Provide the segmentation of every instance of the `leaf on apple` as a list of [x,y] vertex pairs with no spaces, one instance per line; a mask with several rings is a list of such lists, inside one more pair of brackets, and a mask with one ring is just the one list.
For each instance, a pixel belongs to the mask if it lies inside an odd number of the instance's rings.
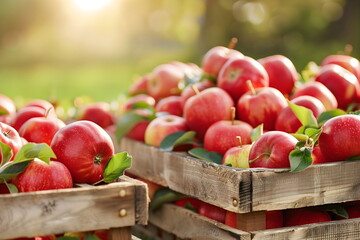
[[331,204],[327,205],[319,206],[320,209],[327,212],[330,212],[340,217],[342,217],[348,219],[349,217],[348,213],[344,207],[342,205],[338,204]]
[[197,213],[198,212],[196,208],[189,202],[186,202],[185,207],[185,209],[191,210],[193,212]]
[[103,181],[107,183],[114,181],[124,174],[125,170],[131,167],[132,159],[132,157],[126,152],[123,152],[113,155],[107,163],[104,170],[104,177]]
[[165,151],[171,151],[175,148],[174,147],[187,144],[194,144],[195,142],[194,140],[196,133],[195,131],[178,131],[168,135],[164,138],[160,144],[160,150]]
[[290,160],[290,166],[291,172],[298,172],[303,170],[312,164],[312,155],[311,157],[312,148],[304,147],[299,148],[301,149],[297,148],[290,152],[289,158]]
[[5,180],[4,182],[10,193],[18,193],[18,189],[17,188],[14,184],[10,183],[7,183]]
[[116,127],[115,133],[116,139],[119,142],[134,126],[140,122],[150,120],[146,117],[135,113],[130,112],[121,116],[120,120],[117,122]]
[[192,156],[197,158],[203,160],[216,163],[218,164],[222,164],[222,160],[223,156],[220,153],[209,151],[203,148],[194,148],[188,151],[188,153]]
[[288,100],[288,104],[292,110],[303,126],[314,127],[318,127],[318,123],[313,113],[310,109],[300,106],[297,105],[289,101]]
[[252,130],[250,135],[251,141],[252,143],[256,141],[262,134],[263,136],[263,124],[261,124]]
[[13,161],[16,162],[21,162],[25,161],[32,160],[35,158],[37,158],[49,164],[51,158],[56,158],[56,156],[50,146],[44,143],[36,144],[38,143],[27,143],[21,147],[19,151],[16,155]]
[[137,109],[141,109],[149,111],[149,114],[151,114],[155,112],[155,108],[151,105],[148,103],[144,101],[139,101],[135,103],[131,106],[130,110],[131,109],[132,110]]
[[2,163],[1,161],[0,166],[4,165],[5,164],[11,159],[12,155],[12,149],[6,144],[2,142],[0,142],[0,148],[2,159]]
[[12,161],[13,162],[7,162],[9,163],[5,165],[0,168],[0,183],[3,183],[11,179],[17,175],[23,172],[31,161],[33,161],[33,159],[29,160],[25,160],[20,162],[16,162]]
[[159,189],[155,192],[153,200],[151,201],[149,205],[149,209],[152,211],[154,211],[160,207],[163,205],[161,204],[169,203],[173,202],[177,200],[185,197],[185,195],[174,191],[168,188],[169,187],[166,187]]
[[340,109],[334,109],[336,110],[331,110],[321,113],[317,120],[319,125],[323,125],[326,121],[334,117],[344,115],[346,114],[346,112]]

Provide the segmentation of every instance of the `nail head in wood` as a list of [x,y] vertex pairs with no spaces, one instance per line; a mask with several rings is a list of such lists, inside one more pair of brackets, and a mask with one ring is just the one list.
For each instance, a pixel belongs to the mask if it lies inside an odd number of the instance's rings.
[[238,206],[238,200],[237,199],[233,199],[233,202],[232,203],[234,207]]
[[122,198],[126,196],[126,192],[123,188],[122,191],[121,189],[119,193],[120,197],[122,197]]
[[119,213],[120,216],[122,217],[126,216],[127,212],[126,209],[121,209]]

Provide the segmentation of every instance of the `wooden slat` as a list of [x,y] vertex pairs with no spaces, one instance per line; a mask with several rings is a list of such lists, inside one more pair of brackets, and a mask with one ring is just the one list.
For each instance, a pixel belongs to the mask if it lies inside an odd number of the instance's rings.
[[232,240],[237,239],[246,240],[250,240],[250,234],[246,232],[236,229],[230,227],[226,225],[202,216],[184,208],[178,207],[172,204],[165,204],[157,211],[149,213],[149,222],[154,225],[164,230],[173,234],[182,239],[213,239]]
[[127,171],[133,174],[149,180],[158,184],[169,187],[174,190],[190,196],[196,197],[202,200],[234,212],[247,212],[251,211],[251,172],[247,170],[232,168],[204,161],[178,153],[170,152],[162,152],[157,148],[148,146],[143,143],[124,138],[119,147],[119,151],[127,151],[133,158],[132,168]]
[[255,240],[326,240],[330,239],[343,240],[351,240],[360,239],[360,218],[356,218],[358,219],[354,219],[335,221],[304,225],[295,227],[291,227],[269,230],[260,231],[252,232],[252,239]]
[[124,227],[120,228],[112,228],[108,231],[107,238],[109,240],[132,240],[131,231],[131,227]]
[[[76,232],[131,226],[136,223],[135,204],[136,192],[136,188],[133,183],[125,182],[118,182],[101,186],[66,189],[4,195],[0,195],[0,239],[41,236],[69,232]],[[138,222],[143,223],[148,219],[145,217],[138,217]],[[120,197],[120,190],[124,195]],[[144,185],[144,193],[147,189]],[[147,202],[146,197],[142,201]],[[139,187],[143,183],[138,183]],[[122,216],[119,214],[122,210]],[[147,212],[142,213],[147,215]]]
[[349,161],[347,162],[341,162],[317,165],[311,166],[303,171],[296,173],[292,173],[287,171],[277,170],[253,171],[252,178],[252,211],[296,208],[349,201],[360,200],[360,161]]

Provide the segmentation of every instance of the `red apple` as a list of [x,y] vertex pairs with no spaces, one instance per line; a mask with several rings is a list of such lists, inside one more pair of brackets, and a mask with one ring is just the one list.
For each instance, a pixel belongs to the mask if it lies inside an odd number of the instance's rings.
[[57,117],[55,112],[53,108],[51,108],[45,109],[44,107],[34,106],[27,106],[22,108],[18,111],[14,117],[11,125],[18,131],[23,124],[28,120],[31,118],[36,117],[40,117],[55,118]]
[[[295,133],[302,125],[300,121],[296,116],[290,107],[288,106],[281,111],[275,123],[275,129],[279,131],[283,131],[289,133]],[[321,113],[326,111],[325,107],[324,106],[321,101],[313,97],[304,95],[305,96],[300,96],[291,100],[291,102],[299,106],[301,106],[307,108],[311,110],[315,118],[319,118],[318,117]]]
[[146,129],[145,134],[145,143],[152,146],[159,147],[163,139],[168,135],[175,132],[180,131],[187,131],[188,129],[185,119],[181,117],[173,115],[165,115],[156,118],[150,122],[150,123]]
[[186,86],[183,90],[181,94],[181,103],[183,107],[188,99],[196,94],[194,87],[200,92],[208,88],[213,87],[216,85],[211,81],[206,79],[205,80],[195,83],[196,84]]
[[6,123],[7,124],[11,124],[11,121],[16,112],[16,107],[14,101],[6,95],[0,94],[0,122]]
[[342,109],[346,109],[351,103],[355,103],[359,102],[360,90],[360,84],[358,80],[355,75],[345,69],[344,68],[334,64],[330,64],[322,67],[316,76],[314,80],[322,83],[332,92],[336,99],[338,104],[338,107]]
[[216,206],[205,202],[201,202],[199,206],[198,213],[201,215],[206,217],[217,221],[223,223],[225,223],[225,220],[226,210],[222,208]]
[[127,137],[134,140],[142,142],[146,141],[145,140],[145,133],[147,128],[150,123],[150,120],[139,121],[134,127],[132,127],[126,135],[126,137]]
[[205,73],[211,75],[216,78],[217,78],[221,68],[229,59],[236,58],[241,58],[245,55],[236,50],[221,46],[216,46],[207,51],[202,60],[202,68],[204,72]]
[[217,86],[223,89],[229,93],[236,103],[240,97],[249,90],[250,90],[246,82],[247,80],[251,81],[254,88],[266,87],[269,86],[269,78],[267,73],[264,67],[257,61],[252,58],[248,57],[244,57],[240,59],[232,59],[225,63],[220,72],[217,81]]
[[170,96],[159,100],[155,107],[157,113],[158,112],[166,112],[170,114],[171,115],[182,116],[183,110],[182,104],[181,103],[181,99],[183,99],[179,96]]
[[34,117],[25,122],[20,128],[19,131],[19,135],[24,138],[25,138],[27,142],[41,143],[45,143],[49,145],[51,144],[52,139],[56,132],[62,128],[66,125],[63,121],[57,118],[35,117]]
[[258,60],[263,66],[266,70],[268,74],[269,78],[269,86],[278,89],[282,94],[286,95],[290,95],[295,84],[298,79],[298,74],[294,65],[290,59],[282,55],[272,55]]
[[191,197],[184,197],[186,198],[182,198],[175,201],[174,204],[180,207],[186,208],[189,204],[189,207],[193,208],[197,213],[198,211],[202,201],[198,199]]
[[314,97],[321,101],[326,109],[326,110],[330,110],[337,109],[338,105],[337,101],[335,97],[331,91],[326,87],[322,83],[314,81],[311,81],[306,83],[296,90],[292,96],[291,99],[293,99],[300,96],[306,95]]
[[53,105],[49,101],[41,99],[35,99],[33,100],[32,100],[28,102],[27,103],[24,107],[34,106],[42,108],[46,111],[53,111],[55,110]]
[[231,148],[226,151],[224,155],[222,160],[222,164],[231,164],[232,167],[239,168],[249,168],[249,153],[252,145],[250,144],[244,144],[246,145],[236,146]]
[[297,209],[290,209],[285,211],[284,214],[284,226],[286,227],[291,226],[295,226],[307,224],[324,222],[331,221],[331,217],[330,216],[327,212],[319,210],[308,208],[301,208]]
[[135,103],[142,102],[144,102],[151,106],[155,106],[156,101],[155,100],[154,98],[146,94],[139,94],[130,98],[126,101],[125,102],[123,106],[124,111],[129,111]]
[[28,192],[44,190],[71,188],[73,187],[73,183],[71,175],[69,171],[65,165],[60,162],[52,161],[48,164],[38,159],[33,160],[35,161],[30,162],[25,171],[16,176],[11,182],[18,188],[19,192]]
[[239,145],[239,141],[237,138],[238,135],[241,139],[242,144],[250,144],[251,140],[250,135],[253,128],[247,123],[242,121],[236,120],[231,121],[227,120],[222,120],[216,122],[210,126],[206,132],[204,139],[204,148],[209,151],[219,152],[222,156],[231,148]]
[[327,161],[327,160],[322,153],[320,148],[317,144],[317,146],[314,146],[311,154],[313,160],[312,164],[317,164],[326,163]]
[[237,114],[239,119],[248,123],[253,127],[257,127],[258,125],[263,124],[264,130],[274,130],[276,120],[278,116],[283,109],[288,106],[286,99],[282,93],[278,90],[274,88],[268,87],[254,89],[244,94],[239,100],[237,104]]
[[[16,155],[23,144],[18,132],[12,127],[4,123],[0,122],[0,142],[1,142],[7,145],[11,148],[12,152],[12,156],[10,160],[13,160],[15,156]],[[0,154],[0,164],[2,161],[2,154]]]
[[341,161],[354,156],[360,156],[360,116],[356,115],[342,115],[330,119],[324,123],[322,127],[322,131],[319,137],[318,141],[320,149],[325,158],[327,162]]
[[164,64],[160,65],[153,70],[150,75],[148,80],[147,85],[148,94],[158,101],[162,98],[167,97],[173,95],[180,95],[179,85],[184,79],[184,73],[181,68],[173,64],[167,63],[169,64]]
[[109,160],[114,154],[114,146],[111,138],[107,132],[98,125],[90,121],[83,120],[71,123],[59,130],[54,136],[50,146],[57,157],[55,160],[63,163],[70,171],[75,183],[87,183],[91,184],[100,181],[103,177],[104,168]]
[[265,133],[256,140],[250,150],[249,157],[249,164],[251,168],[261,167],[262,168],[286,168],[290,167],[289,155],[292,150],[294,150],[295,146],[298,141],[295,137],[287,133],[279,131],[270,131]]
[[223,90],[216,87],[212,87],[204,90],[198,94],[188,99],[183,109],[184,117],[189,128],[197,133],[198,139],[203,140],[203,139],[208,128],[214,123],[221,120],[230,120],[232,117],[231,111],[231,107],[234,107],[234,103],[231,97]]
[[114,124],[116,120],[110,109],[110,104],[106,102],[95,102],[97,103],[92,103],[84,106],[79,109],[79,114],[78,112],[76,120],[86,120],[91,121],[99,125],[100,127],[105,128],[109,126]]
[[322,61],[321,66],[324,66],[330,64],[335,64],[340,66],[344,68],[354,74],[360,82],[360,64],[359,60],[351,56],[345,55],[329,55]]
[[139,78],[133,83],[132,83],[128,92],[130,96],[132,96],[140,94],[147,94],[148,90],[147,91],[147,86],[149,78],[149,75],[145,75]]

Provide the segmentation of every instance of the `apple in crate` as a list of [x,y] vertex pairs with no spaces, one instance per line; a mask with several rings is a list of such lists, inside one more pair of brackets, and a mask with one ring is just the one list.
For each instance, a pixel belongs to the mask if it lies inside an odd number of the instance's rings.
[[14,116],[16,113],[16,107],[14,101],[6,95],[0,94],[0,122],[6,123],[7,124],[11,124],[11,121]]
[[298,74],[294,65],[290,59],[282,55],[271,55],[257,60],[263,65],[266,70],[268,74],[269,78],[269,86],[279,90],[282,94],[286,95],[290,95],[298,79]]
[[19,135],[25,139],[29,142],[40,143],[45,143],[49,145],[51,144],[52,139],[56,132],[62,128],[66,125],[63,121],[57,118],[35,117],[30,119],[23,124],[19,130]]
[[115,122],[115,118],[111,112],[110,105],[109,103],[105,102],[95,102],[97,103],[92,103],[79,108],[79,111],[77,115],[77,120],[86,120],[91,121],[97,124],[102,128],[106,128],[114,124]]
[[70,172],[65,165],[60,162],[52,161],[48,164],[39,159],[35,159],[30,162],[25,171],[16,176],[11,182],[18,188],[19,192],[28,192],[44,190],[71,188],[73,187],[73,183],[72,178]]
[[198,212],[201,215],[206,217],[217,221],[223,223],[225,223],[226,210],[217,206],[210,204],[206,202],[201,201],[199,205]]
[[145,133],[145,143],[152,146],[159,147],[163,139],[168,135],[172,133],[174,133],[178,131],[187,131],[188,129],[185,119],[181,117],[173,115],[163,115],[165,116],[160,116],[151,121],[150,123],[147,127]]
[[354,74],[360,82],[360,64],[359,60],[351,56],[345,55],[329,55],[322,60],[321,66],[323,66],[331,64],[335,64],[340,66],[344,68]]
[[50,108],[46,109],[42,106],[25,106],[18,111],[14,117],[11,126],[12,126],[18,131],[23,124],[28,120],[34,117],[38,117],[55,118],[57,117],[54,108]]
[[[205,80],[192,84],[189,85],[184,88],[181,94],[181,103],[183,107],[188,99],[193,96],[196,95],[196,91],[200,92],[208,88],[213,87],[216,85],[211,81],[206,79]],[[197,91],[196,90],[197,88]]]
[[[0,142],[1,142],[7,145],[11,148],[12,154],[12,156],[10,160],[13,160],[15,156],[16,155],[23,144],[23,143],[20,136],[19,135],[18,131],[17,131],[12,127],[7,124],[0,122]],[[2,161],[2,154],[0,154],[0,164]]]
[[337,101],[335,97],[331,91],[323,84],[319,82],[313,81],[311,81],[306,83],[297,89],[291,97],[290,99],[292,99],[296,98],[300,96],[305,96],[303,95],[311,96],[316,98],[322,102],[326,110],[332,110],[337,109],[338,106]]
[[322,131],[319,137],[318,142],[319,146],[324,157],[328,162],[338,161],[342,161],[348,158],[353,157],[360,156],[360,116],[347,114],[348,115],[343,115],[332,118],[326,121],[322,127]]
[[298,141],[295,137],[287,133],[279,131],[270,131],[265,133],[256,140],[250,150],[249,157],[249,164],[251,168],[289,168],[290,166],[289,155],[291,151],[295,149],[295,146]]
[[203,90],[203,91],[188,99],[184,107],[184,116],[186,123],[190,130],[192,130],[196,132],[199,139],[203,140],[206,132],[209,127],[214,123],[218,121],[225,120],[231,120],[232,116],[232,112],[231,108],[234,107],[234,103],[232,99],[228,93],[220,88],[213,87]]
[[147,83],[149,79],[149,74],[142,76],[134,81],[131,85],[128,92],[130,96],[132,96],[140,94],[147,94]]
[[182,100],[181,96],[170,96],[159,100],[155,107],[156,112],[166,112],[170,114],[171,115],[182,116],[183,110],[182,104],[181,101]]
[[204,72],[205,73],[211,75],[216,78],[217,78],[220,71],[223,66],[229,59],[236,58],[242,58],[244,55],[240,52],[234,49],[222,46],[216,46],[207,51],[202,60],[202,68]]
[[146,94],[139,94],[137,95],[132,97],[126,100],[123,106],[123,110],[126,111],[130,111],[134,104],[141,102],[143,102],[149,105],[150,106],[155,106],[156,101],[155,100],[154,98]]
[[288,106],[286,99],[282,93],[278,90],[274,88],[268,87],[259,88],[255,89],[251,87],[252,90],[246,93],[238,100],[237,107],[237,114],[239,119],[248,123],[253,127],[257,127],[258,125],[263,124],[264,130],[274,130],[276,120],[278,116],[283,109]]
[[252,145],[250,144],[244,144],[246,145],[241,145],[233,147],[227,150],[223,157],[222,162],[222,164],[231,164],[232,167],[241,168],[249,168],[249,153]]
[[324,222],[331,221],[331,217],[330,216],[327,212],[315,209],[316,208],[300,208],[298,209],[293,209],[285,210],[284,213],[284,225],[285,227],[302,225],[307,224]]
[[338,107],[342,109],[346,109],[351,103],[355,103],[359,101],[360,91],[360,84],[356,76],[352,73],[342,67],[338,65],[333,64],[329,64],[322,67],[315,77],[315,81],[321,82],[323,84],[332,92],[336,99],[338,104]]
[[26,105],[24,107],[34,106],[42,108],[46,111],[49,111],[49,109],[53,109],[54,111],[54,107],[53,104],[46,100],[42,99],[34,99],[26,103]]
[[232,98],[236,103],[240,97],[249,90],[250,90],[247,83],[247,79],[251,81],[254,88],[266,87],[269,86],[269,78],[267,73],[264,67],[257,61],[250,57],[245,57],[238,59],[231,59],[225,63],[220,72],[217,81],[217,86],[225,90]]
[[53,160],[61,162],[69,169],[75,183],[87,183],[91,184],[100,181],[103,177],[104,168],[109,160],[114,154],[114,146],[111,138],[105,130],[93,122],[84,120],[71,123],[59,130],[54,136],[50,146],[54,152],[57,158]]

